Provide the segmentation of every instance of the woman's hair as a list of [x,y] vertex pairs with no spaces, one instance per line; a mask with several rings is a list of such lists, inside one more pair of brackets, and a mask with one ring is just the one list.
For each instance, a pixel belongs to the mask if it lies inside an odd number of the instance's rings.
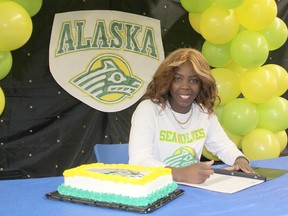
[[185,62],[190,62],[198,76],[200,80],[200,91],[198,96],[196,97],[195,102],[201,106],[199,107],[205,108],[210,115],[213,111],[213,107],[216,99],[218,99],[220,104],[220,99],[217,94],[216,82],[214,78],[211,74],[210,66],[207,61],[202,54],[198,51],[194,49],[190,48],[180,48],[168,55],[160,65],[156,71],[152,79],[147,88],[147,90],[143,98],[146,99],[151,99],[155,103],[160,104],[164,110],[166,105],[166,101],[171,97],[170,90],[171,86],[173,82],[175,73],[175,69]]

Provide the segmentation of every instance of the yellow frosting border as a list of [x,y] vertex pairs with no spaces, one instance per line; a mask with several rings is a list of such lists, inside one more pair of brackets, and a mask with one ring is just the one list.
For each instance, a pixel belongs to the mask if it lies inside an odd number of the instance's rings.
[[[93,163],[91,164],[86,164],[73,168],[66,170],[65,170],[63,174],[65,178],[71,177],[78,176],[88,177],[103,180],[112,181],[116,183],[126,183],[138,185],[143,185],[152,181],[157,178],[161,176],[167,175],[171,175],[172,171],[168,168],[158,167],[153,167],[137,166],[126,164],[109,164],[97,163]],[[125,169],[138,171],[142,170],[145,171],[149,171],[149,173],[139,179],[131,178],[123,176],[117,175],[108,175],[101,173],[93,172],[86,170],[90,168],[99,168],[108,169],[106,168],[115,169]]]

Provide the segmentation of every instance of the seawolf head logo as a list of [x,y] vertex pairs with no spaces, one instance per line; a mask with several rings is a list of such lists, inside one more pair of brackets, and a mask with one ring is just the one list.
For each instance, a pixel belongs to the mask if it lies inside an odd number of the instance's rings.
[[168,166],[175,167],[184,167],[197,162],[197,157],[193,148],[187,147],[181,147],[174,152],[173,155],[165,159],[164,161]]
[[70,83],[74,85],[82,91],[98,101],[105,104],[113,104],[121,102],[125,99],[130,98],[143,86],[143,81],[139,78],[134,75],[127,61],[126,61],[121,57],[114,54],[102,54],[94,59],[85,72],[82,73],[70,80]]

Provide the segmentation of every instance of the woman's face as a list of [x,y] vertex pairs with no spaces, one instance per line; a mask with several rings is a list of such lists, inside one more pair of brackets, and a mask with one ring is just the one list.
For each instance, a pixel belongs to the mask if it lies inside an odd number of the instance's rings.
[[191,108],[191,106],[193,102],[198,95],[200,91],[201,86],[201,82],[197,75],[192,66],[190,62],[186,62],[182,64],[177,68],[176,68],[173,82],[170,91],[172,97],[169,102],[172,108],[175,112],[183,113],[187,113]]

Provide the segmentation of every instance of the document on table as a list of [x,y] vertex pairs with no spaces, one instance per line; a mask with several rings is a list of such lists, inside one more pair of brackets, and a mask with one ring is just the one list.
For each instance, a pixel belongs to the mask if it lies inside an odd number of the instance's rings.
[[197,184],[191,184],[180,182],[176,182],[179,184],[210,190],[218,192],[227,193],[231,194],[242,190],[253,186],[264,182],[266,181],[266,178],[260,175],[254,174],[249,174],[236,171],[229,171],[222,169],[216,169],[214,174],[210,176],[211,177],[204,182],[205,183]]

